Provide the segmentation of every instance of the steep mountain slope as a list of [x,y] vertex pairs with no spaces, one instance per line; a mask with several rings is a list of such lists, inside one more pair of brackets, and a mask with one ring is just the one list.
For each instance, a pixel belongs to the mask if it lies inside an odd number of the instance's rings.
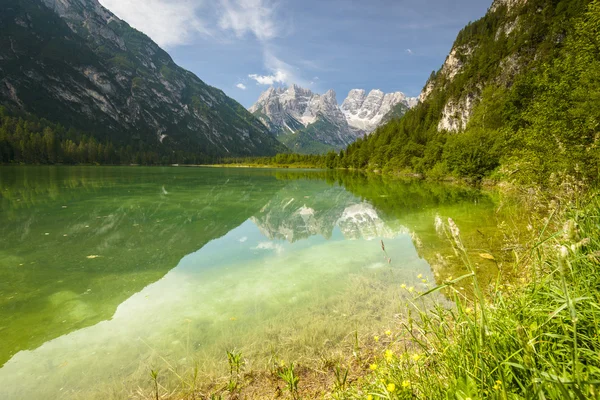
[[379,90],[373,90],[367,95],[364,90],[351,90],[341,107],[337,104],[336,93],[332,89],[323,95],[317,94],[293,84],[288,88],[270,88],[261,95],[258,100],[249,110],[265,124],[276,137],[294,151],[301,153],[322,153],[332,150],[339,150],[354,142],[358,138],[370,133],[381,123],[395,116],[401,116],[407,109],[416,105],[418,99],[406,97],[402,92],[386,94]]
[[100,142],[110,141],[116,146],[128,146],[165,155],[177,152],[201,154],[203,158],[234,155],[269,155],[286,149],[271,136],[262,124],[235,101],[229,98],[221,91],[206,84],[193,74],[177,66],[169,56],[145,35],[135,30],[100,5],[97,0],[4,0],[0,16],[0,102],[13,111],[24,112],[90,133]]
[[[398,117],[403,115],[402,110],[407,110],[413,107],[418,103],[418,99],[407,97],[404,93],[400,92],[385,94],[380,90],[373,90],[367,95],[365,91],[361,89],[354,89],[349,92],[348,96],[341,105],[341,109],[345,115],[350,126],[355,130],[364,132],[366,134],[373,132],[386,118],[393,109]],[[388,116],[391,120],[392,115]]]
[[359,135],[350,129],[344,115],[338,107],[335,91],[331,90],[323,95],[316,94],[311,91],[293,84],[288,88],[270,88],[261,95],[258,100],[249,110],[265,124],[276,137],[294,151],[305,153],[318,153],[333,149],[340,149],[345,147],[356,139]]
[[328,161],[331,166],[347,166],[395,171],[408,170],[437,178],[451,174],[479,179],[495,171],[498,177],[528,183],[553,184],[570,177],[586,181],[597,179],[599,161],[600,89],[600,4],[597,0],[495,0],[483,18],[466,26],[459,34],[441,70],[432,73],[421,94],[419,104],[402,118],[390,122],[365,139],[352,144],[340,157]]

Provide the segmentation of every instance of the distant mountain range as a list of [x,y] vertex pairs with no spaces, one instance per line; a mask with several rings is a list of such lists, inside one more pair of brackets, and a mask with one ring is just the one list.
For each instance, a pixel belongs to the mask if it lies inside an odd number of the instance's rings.
[[258,100],[249,110],[269,128],[270,132],[293,151],[301,153],[322,153],[332,150],[341,150],[359,138],[374,131],[378,126],[394,117],[399,117],[418,103],[418,99],[408,97],[401,92],[386,94],[379,90],[373,90],[369,93],[359,89],[351,90],[341,106],[338,105],[335,92],[331,90],[322,95],[314,93],[310,90],[294,85],[288,87],[270,88],[261,94]]
[[2,0],[0,17],[0,103],[14,113],[30,115],[90,134],[100,143],[109,143],[139,151],[149,151],[167,157],[178,151],[213,159],[228,156],[271,155],[288,150],[270,134],[269,130],[236,101],[228,97],[220,90],[206,84],[192,73],[176,65],[168,54],[144,34],[132,28],[94,0]]
[[[379,90],[352,90],[340,107],[333,89],[321,95],[293,84],[288,88],[271,88],[262,94],[255,105],[248,110],[216,88],[209,86],[192,73],[176,65],[168,54],[148,37],[121,20],[95,0],[4,0],[0,15],[0,106],[5,106],[10,114],[45,119],[52,123],[53,134],[59,150],[58,156],[48,157],[56,162],[69,162],[61,154],[72,148],[84,149],[78,153],[97,152],[93,140],[121,157],[121,162],[137,154],[155,162],[211,162],[223,157],[250,156],[269,156],[280,152],[317,153],[343,149],[390,119],[401,116],[419,101],[400,92],[385,94]],[[41,137],[45,125],[30,124],[27,129]],[[27,131],[25,149],[35,148],[36,139]],[[12,144],[6,154],[23,153]],[[79,157],[79,162],[86,162],[87,157]]]

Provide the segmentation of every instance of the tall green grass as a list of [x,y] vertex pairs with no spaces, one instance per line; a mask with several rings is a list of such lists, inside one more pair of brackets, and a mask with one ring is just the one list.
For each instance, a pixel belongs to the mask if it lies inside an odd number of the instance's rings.
[[[535,212],[516,214],[522,221],[514,226],[527,225],[525,229],[505,236],[506,248],[514,250],[514,261],[499,263],[498,279],[488,286],[472,256],[494,258],[491,254],[474,252],[464,244],[458,225],[449,219],[440,223],[459,260],[465,267],[465,274],[417,295],[414,287],[398,286],[405,295],[382,291],[387,303],[378,304],[377,310],[385,315],[393,308],[398,314],[385,332],[373,325],[370,336],[356,331],[351,335],[351,327],[346,325],[347,338],[331,344],[336,351],[321,360],[310,360],[299,348],[289,349],[285,359],[295,362],[288,367],[277,356],[264,371],[259,366],[242,372],[236,365],[242,365],[242,354],[229,353],[231,381],[235,381],[235,387],[227,387],[227,380],[194,376],[194,385],[181,381],[186,390],[173,390],[170,396],[166,387],[161,391],[168,399],[209,398],[264,398],[387,399],[452,399],[459,400],[492,399],[600,399],[600,342],[598,338],[600,327],[600,196],[588,196],[584,204],[577,201],[579,188],[575,187],[562,197],[544,197],[539,193],[525,197],[526,209]],[[454,301],[452,305],[434,294],[441,290]],[[147,391],[140,398],[151,399]]]
[[[381,350],[381,359],[370,366],[371,373],[343,393],[337,393],[337,397],[371,399],[564,399],[600,399],[600,342],[598,336],[600,329],[600,199],[593,197],[585,206],[577,205],[560,216],[551,215],[535,241],[529,247],[529,266],[530,282],[518,287],[498,284],[488,293],[478,286],[458,229],[450,219],[446,227],[449,237],[471,273],[433,289],[454,293],[456,308],[435,307],[425,311],[416,306],[393,343]],[[452,287],[460,281],[462,286],[473,285],[473,296],[466,298]],[[565,220],[563,229],[550,233],[553,219]]]

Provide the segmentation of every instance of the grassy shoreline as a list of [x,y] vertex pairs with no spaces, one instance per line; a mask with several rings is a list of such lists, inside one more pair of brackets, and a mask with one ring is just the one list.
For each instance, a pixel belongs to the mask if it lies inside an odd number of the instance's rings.
[[[510,284],[503,282],[500,274],[494,285],[479,288],[472,276],[476,274],[458,229],[452,220],[441,221],[440,229],[445,232],[457,255],[472,273],[443,283],[434,290],[442,290],[457,303],[455,308],[437,306],[426,310],[419,307],[418,297],[409,306],[404,319],[388,331],[354,337],[349,327],[347,339],[339,344],[339,358],[311,362],[303,359],[275,361],[266,369],[244,369],[243,356],[234,374],[194,379],[193,391],[188,384],[168,395],[159,389],[161,398],[178,399],[278,398],[389,399],[525,399],[534,398],[557,399],[600,399],[600,343],[598,338],[600,318],[600,200],[597,195],[586,195],[584,201],[576,189],[567,194],[535,200],[544,215],[522,240],[522,246],[514,250],[515,261],[502,267],[502,274],[518,273],[520,280]],[[475,295],[467,297],[457,286],[468,286]],[[153,398],[156,393],[146,390],[139,398]]]
[[[518,287],[504,287],[500,283],[486,296],[476,287],[479,295],[472,299],[464,299],[456,292],[456,310],[449,310],[439,307],[429,311],[415,310],[415,322],[405,327],[405,339],[417,345],[418,350],[412,354],[388,349],[371,375],[360,382],[343,397],[348,398],[382,398],[403,399],[418,398],[493,399],[534,398],[557,399],[595,399],[600,397],[600,344],[598,337],[600,322],[600,224],[600,201],[595,195],[584,205],[572,205],[567,210],[553,212],[537,238],[528,248],[529,261],[517,258],[517,265],[528,270],[529,281]],[[458,253],[465,256],[458,230],[450,221],[446,227]],[[553,220],[563,226],[559,231],[548,230]],[[451,288],[457,282],[450,282],[442,286]]]

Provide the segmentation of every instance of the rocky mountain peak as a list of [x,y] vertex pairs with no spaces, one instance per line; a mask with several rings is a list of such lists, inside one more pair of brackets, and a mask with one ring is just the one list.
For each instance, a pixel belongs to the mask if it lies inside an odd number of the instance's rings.
[[340,108],[335,90],[329,90],[322,95],[314,93],[293,83],[287,88],[270,88],[261,94],[258,100],[249,110],[259,118],[271,131],[276,136],[287,135],[305,130],[310,130],[319,123],[319,133],[314,135],[323,135],[322,123],[326,123],[328,131],[335,137],[321,138],[323,142],[334,146],[334,149],[342,148],[362,136],[371,132],[382,122],[384,118],[397,104],[401,103],[409,108],[417,104],[417,98],[409,98],[401,92],[386,94],[378,89],[371,90],[368,94],[362,89],[352,89]]
[[359,89],[354,89],[349,92],[348,96],[344,101],[341,107],[342,112],[344,113],[349,124],[355,130],[362,131],[367,134],[371,132],[381,124],[387,114],[397,105],[401,103],[408,108],[414,107],[419,101],[415,98],[410,98],[401,92],[397,92],[386,94],[382,91],[378,89],[371,90],[367,95],[365,90]]
[[342,111],[351,113],[356,114],[362,106],[366,98],[366,94],[365,90],[361,89],[351,89],[347,97],[344,101],[341,106]]
[[331,89],[327,91],[324,96],[329,102],[337,104],[336,92],[332,89]]

